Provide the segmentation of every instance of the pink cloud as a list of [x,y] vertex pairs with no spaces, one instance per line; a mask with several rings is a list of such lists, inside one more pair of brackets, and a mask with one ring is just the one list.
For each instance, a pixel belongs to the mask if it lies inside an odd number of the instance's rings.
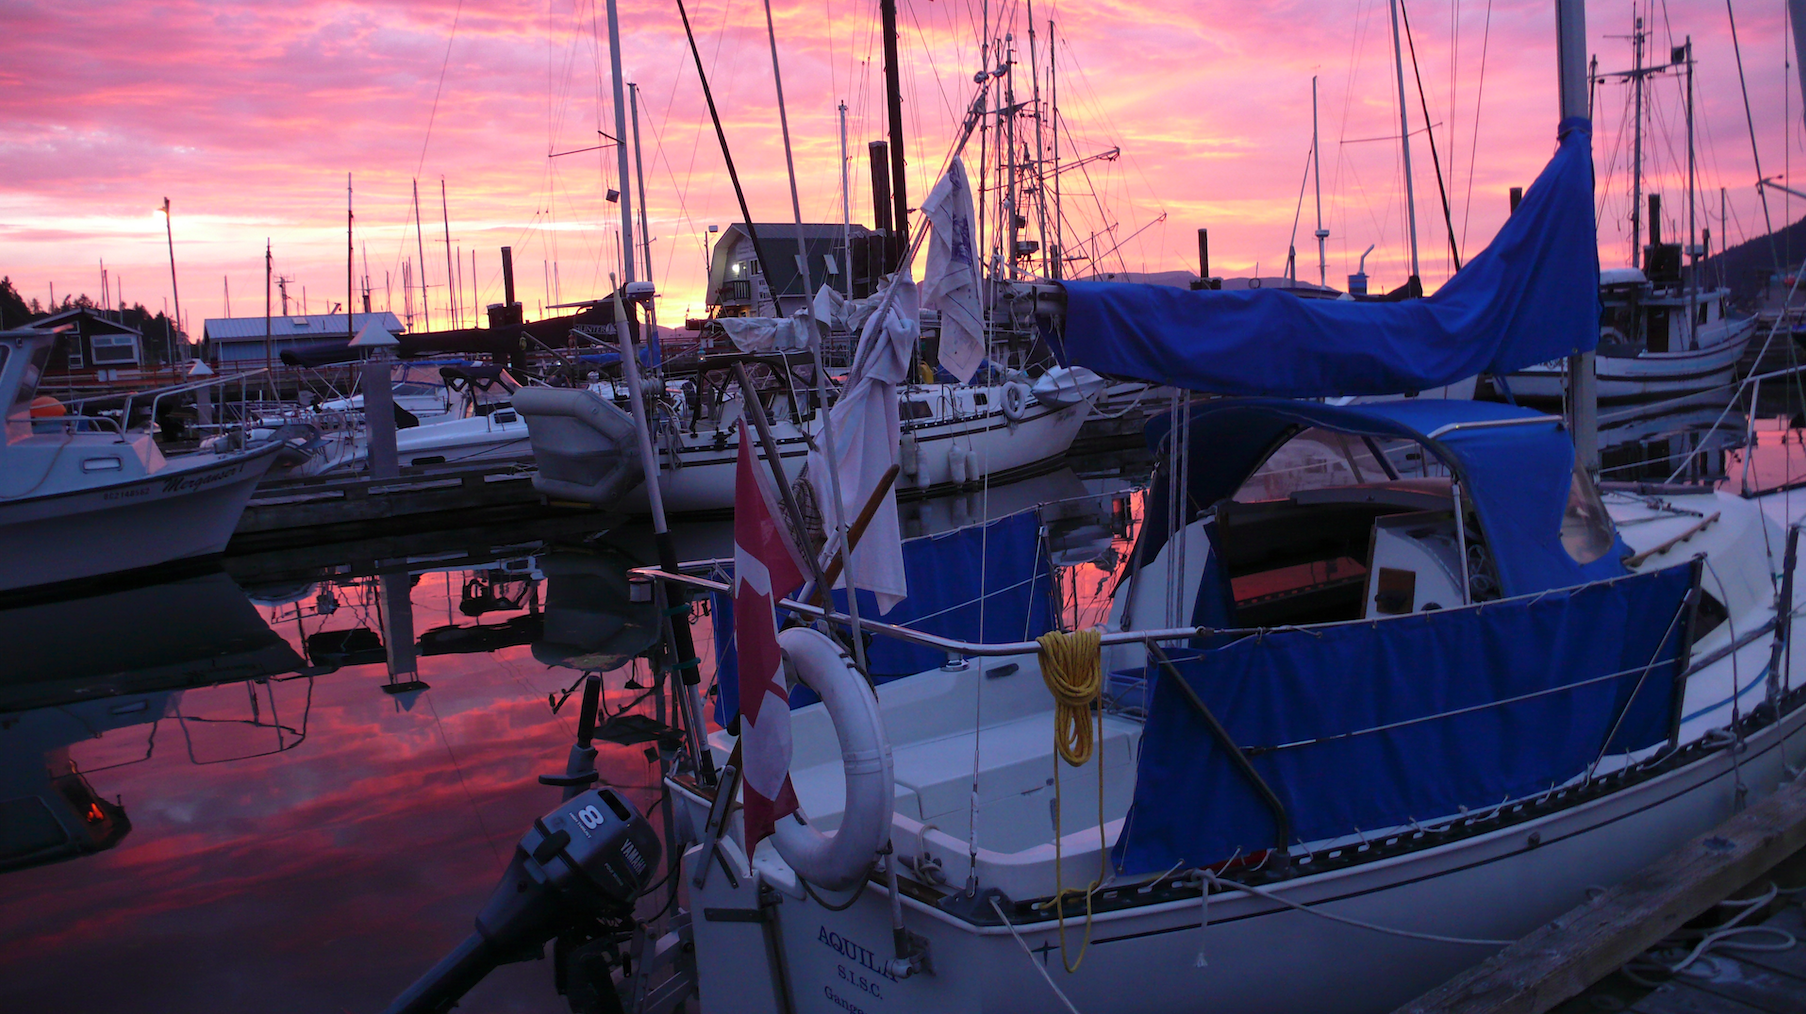
[[[527,307],[598,293],[616,262],[618,208],[600,197],[615,182],[612,152],[546,157],[598,143],[597,129],[612,133],[605,20],[591,0],[466,4],[447,58],[451,13],[439,4],[10,4],[5,15],[10,46],[0,97],[0,219],[7,227],[5,271],[31,295],[98,289],[99,260],[125,279],[125,297],[157,306],[168,291],[166,252],[150,208],[171,197],[186,311],[193,322],[223,313],[223,278],[233,281],[235,313],[257,312],[263,239],[316,311],[343,299],[343,173],[356,175],[360,275],[366,246],[377,299],[400,305],[400,262],[418,258],[409,181],[419,176],[435,323],[446,321],[444,229],[433,225],[439,175],[447,180],[453,248],[477,258],[478,303],[499,300],[498,246],[512,245]],[[1193,266],[1196,227],[1209,226],[1218,273],[1279,272],[1298,212],[1299,275],[1315,276],[1312,194],[1298,198],[1310,137],[1310,76],[1318,75],[1330,282],[1352,271],[1361,249],[1378,244],[1368,268],[1382,286],[1403,278],[1404,219],[1396,144],[1361,139],[1396,135],[1396,91],[1385,3],[1149,5],[1110,1],[1036,7],[1038,49],[1054,19],[1066,156],[1122,146],[1124,158],[1067,178],[1068,244],[1104,229],[1117,240],[1167,215],[1109,256],[1105,267],[1156,270]],[[1553,21],[1547,2],[1497,2],[1487,5],[1415,10],[1413,30],[1462,253],[1476,251],[1505,217],[1505,188],[1529,183],[1552,149],[1555,112]],[[625,72],[640,84],[655,277],[669,296],[665,318],[700,312],[706,226],[738,219],[673,8],[635,0],[621,5]],[[806,218],[839,219],[837,102],[848,101],[854,216],[870,217],[863,144],[882,135],[882,95],[874,10],[847,0],[811,0],[774,6]],[[689,10],[756,217],[785,222],[790,213],[761,8],[701,2]],[[922,0],[902,6],[910,194],[922,197],[949,144],[980,58],[967,8]],[[1752,234],[1760,215],[1724,13],[1701,9],[1671,30],[1697,40],[1703,188],[1728,188],[1733,239]],[[1777,169],[1789,127],[1781,119],[1782,93],[1798,87],[1781,72],[1777,10],[1739,12],[1759,139]],[[1617,141],[1621,88],[1599,88],[1598,138],[1606,263],[1622,260],[1622,157],[1606,178]],[[1427,145],[1419,134],[1414,150],[1419,239],[1427,282],[1447,277],[1446,237]],[[1588,31],[1606,69],[1626,62],[1623,15],[1595,8]],[[1416,129],[1424,118],[1412,83],[1409,116]],[[1483,38],[1487,71],[1475,126]],[[1018,51],[1027,51],[1025,17],[1016,25]],[[1663,126],[1677,122],[1669,95]]]

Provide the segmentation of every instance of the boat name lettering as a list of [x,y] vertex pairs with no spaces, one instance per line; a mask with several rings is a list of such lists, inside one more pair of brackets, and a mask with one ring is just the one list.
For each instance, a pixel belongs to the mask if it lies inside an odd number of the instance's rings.
[[820,927],[817,941],[867,969],[880,975],[893,982],[897,981],[896,977],[886,970],[873,951],[839,934],[827,930],[825,925]]
[[829,986],[823,986],[823,992],[828,1001],[844,1009],[850,1014],[866,1014],[863,1008],[838,995]]
[[147,483],[125,489],[106,491],[102,496],[103,501],[115,501],[140,497],[150,494],[150,486]]
[[168,494],[193,491],[236,476],[242,470],[242,466],[235,465],[198,474],[173,477],[165,481],[163,492]]

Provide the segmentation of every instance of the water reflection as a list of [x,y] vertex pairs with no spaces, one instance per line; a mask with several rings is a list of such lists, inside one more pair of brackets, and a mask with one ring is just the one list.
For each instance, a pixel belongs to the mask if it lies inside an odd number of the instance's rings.
[[[576,730],[572,692],[586,671],[607,670],[597,766],[603,778],[651,813],[659,803],[657,752],[671,737],[641,653],[654,642],[657,614],[631,601],[627,570],[651,562],[649,533],[633,528],[599,532],[593,517],[232,557],[221,572],[103,595],[2,610],[0,614],[0,940],[0,1011],[116,1010],[119,997],[87,988],[97,967],[131,987],[131,1010],[378,1010],[464,935],[524,829],[559,800],[536,776],[562,770]],[[1067,508],[1044,517],[1049,550],[1068,563],[1061,601],[1093,611],[1131,523],[1122,483],[1062,474],[906,507],[908,535],[933,534],[1052,500],[1090,496],[1091,509]],[[563,1011],[548,961],[502,967],[467,999],[466,1010]],[[680,555],[692,559],[731,555],[731,525],[679,526]],[[712,658],[707,617],[693,625],[701,656]]]
[[[578,586],[613,567],[623,588],[625,559],[597,554],[590,571],[540,565],[581,553],[583,532],[524,541],[404,546],[407,556],[262,560],[181,582],[0,612],[0,634],[10,648],[0,689],[0,864],[0,1006],[9,1011],[115,1009],[119,999],[82,987],[97,966],[133,988],[132,1009],[377,1010],[464,933],[522,830],[558,798],[534,776],[561,768],[575,730],[571,714],[547,705],[576,675],[534,659],[552,608],[607,613],[608,605]],[[562,1011],[545,963],[504,967],[470,998],[473,1009]],[[598,769],[644,807],[656,801],[656,770],[640,748],[603,743]]]

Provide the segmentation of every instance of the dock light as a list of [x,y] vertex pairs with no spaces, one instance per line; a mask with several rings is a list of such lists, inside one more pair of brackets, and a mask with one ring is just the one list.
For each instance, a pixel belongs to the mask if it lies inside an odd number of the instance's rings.
[[538,821],[521,839],[509,867],[475,921],[475,931],[388,1007],[386,1014],[443,1014],[499,964],[540,958],[546,943],[566,931],[622,925],[631,931],[633,902],[642,894],[656,870],[661,853],[658,835],[632,804],[611,789],[583,791]]

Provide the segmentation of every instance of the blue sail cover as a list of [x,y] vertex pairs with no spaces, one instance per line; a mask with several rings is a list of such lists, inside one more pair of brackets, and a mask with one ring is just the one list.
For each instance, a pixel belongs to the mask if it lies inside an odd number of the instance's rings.
[[[1442,818],[1539,793],[1584,773],[1602,754],[1641,750],[1666,740],[1675,697],[1681,608],[1691,585],[1691,564],[1536,596],[1368,622],[1272,632],[1175,660],[1175,666],[1287,809],[1293,843],[1318,841]],[[1121,874],[1135,875],[1207,865],[1274,847],[1275,821],[1167,673],[1155,668],[1133,802],[1112,856]]]
[[1578,118],[1561,123],[1559,149],[1492,242],[1431,297],[1401,302],[1364,302],[1301,298],[1283,290],[1190,291],[1145,284],[1066,282],[1067,310],[1063,333],[1049,338],[1060,361],[1105,373],[1212,393],[1293,397],[1402,394],[1423,391],[1485,373],[1502,373],[1595,348],[1599,336],[1598,269],[1589,122]]
[[[1625,573],[1616,550],[1588,564],[1577,563],[1560,542],[1560,530],[1573,478],[1574,450],[1566,432],[1555,421],[1504,423],[1542,418],[1543,414],[1517,406],[1450,399],[1411,399],[1343,406],[1279,399],[1222,399],[1192,406],[1187,523],[1202,510],[1232,495],[1289,436],[1311,426],[1363,437],[1420,442],[1450,467],[1475,507],[1507,597],[1621,575]],[[1152,560],[1172,529],[1165,515],[1167,471],[1162,470],[1150,492],[1140,560]],[[1148,426],[1149,445],[1160,450],[1171,426],[1170,414],[1155,418]],[[1459,427],[1433,437],[1443,427]]]
[[[972,525],[940,534],[905,540],[902,550],[910,595],[881,619],[890,623],[941,636],[971,641],[1008,642],[1035,638],[1052,629],[1050,560],[1040,536],[1040,512],[1031,508],[982,525]],[[717,720],[724,726],[738,711],[737,655],[733,645],[732,596],[713,593],[711,611],[717,669]],[[937,667],[947,660],[944,653],[885,637],[874,637],[866,647],[869,672],[880,683]],[[800,684],[791,691],[791,708],[812,704],[819,698]],[[859,599],[861,617],[880,616],[872,594],[862,591]],[[837,610],[846,611],[845,589],[833,593]]]

